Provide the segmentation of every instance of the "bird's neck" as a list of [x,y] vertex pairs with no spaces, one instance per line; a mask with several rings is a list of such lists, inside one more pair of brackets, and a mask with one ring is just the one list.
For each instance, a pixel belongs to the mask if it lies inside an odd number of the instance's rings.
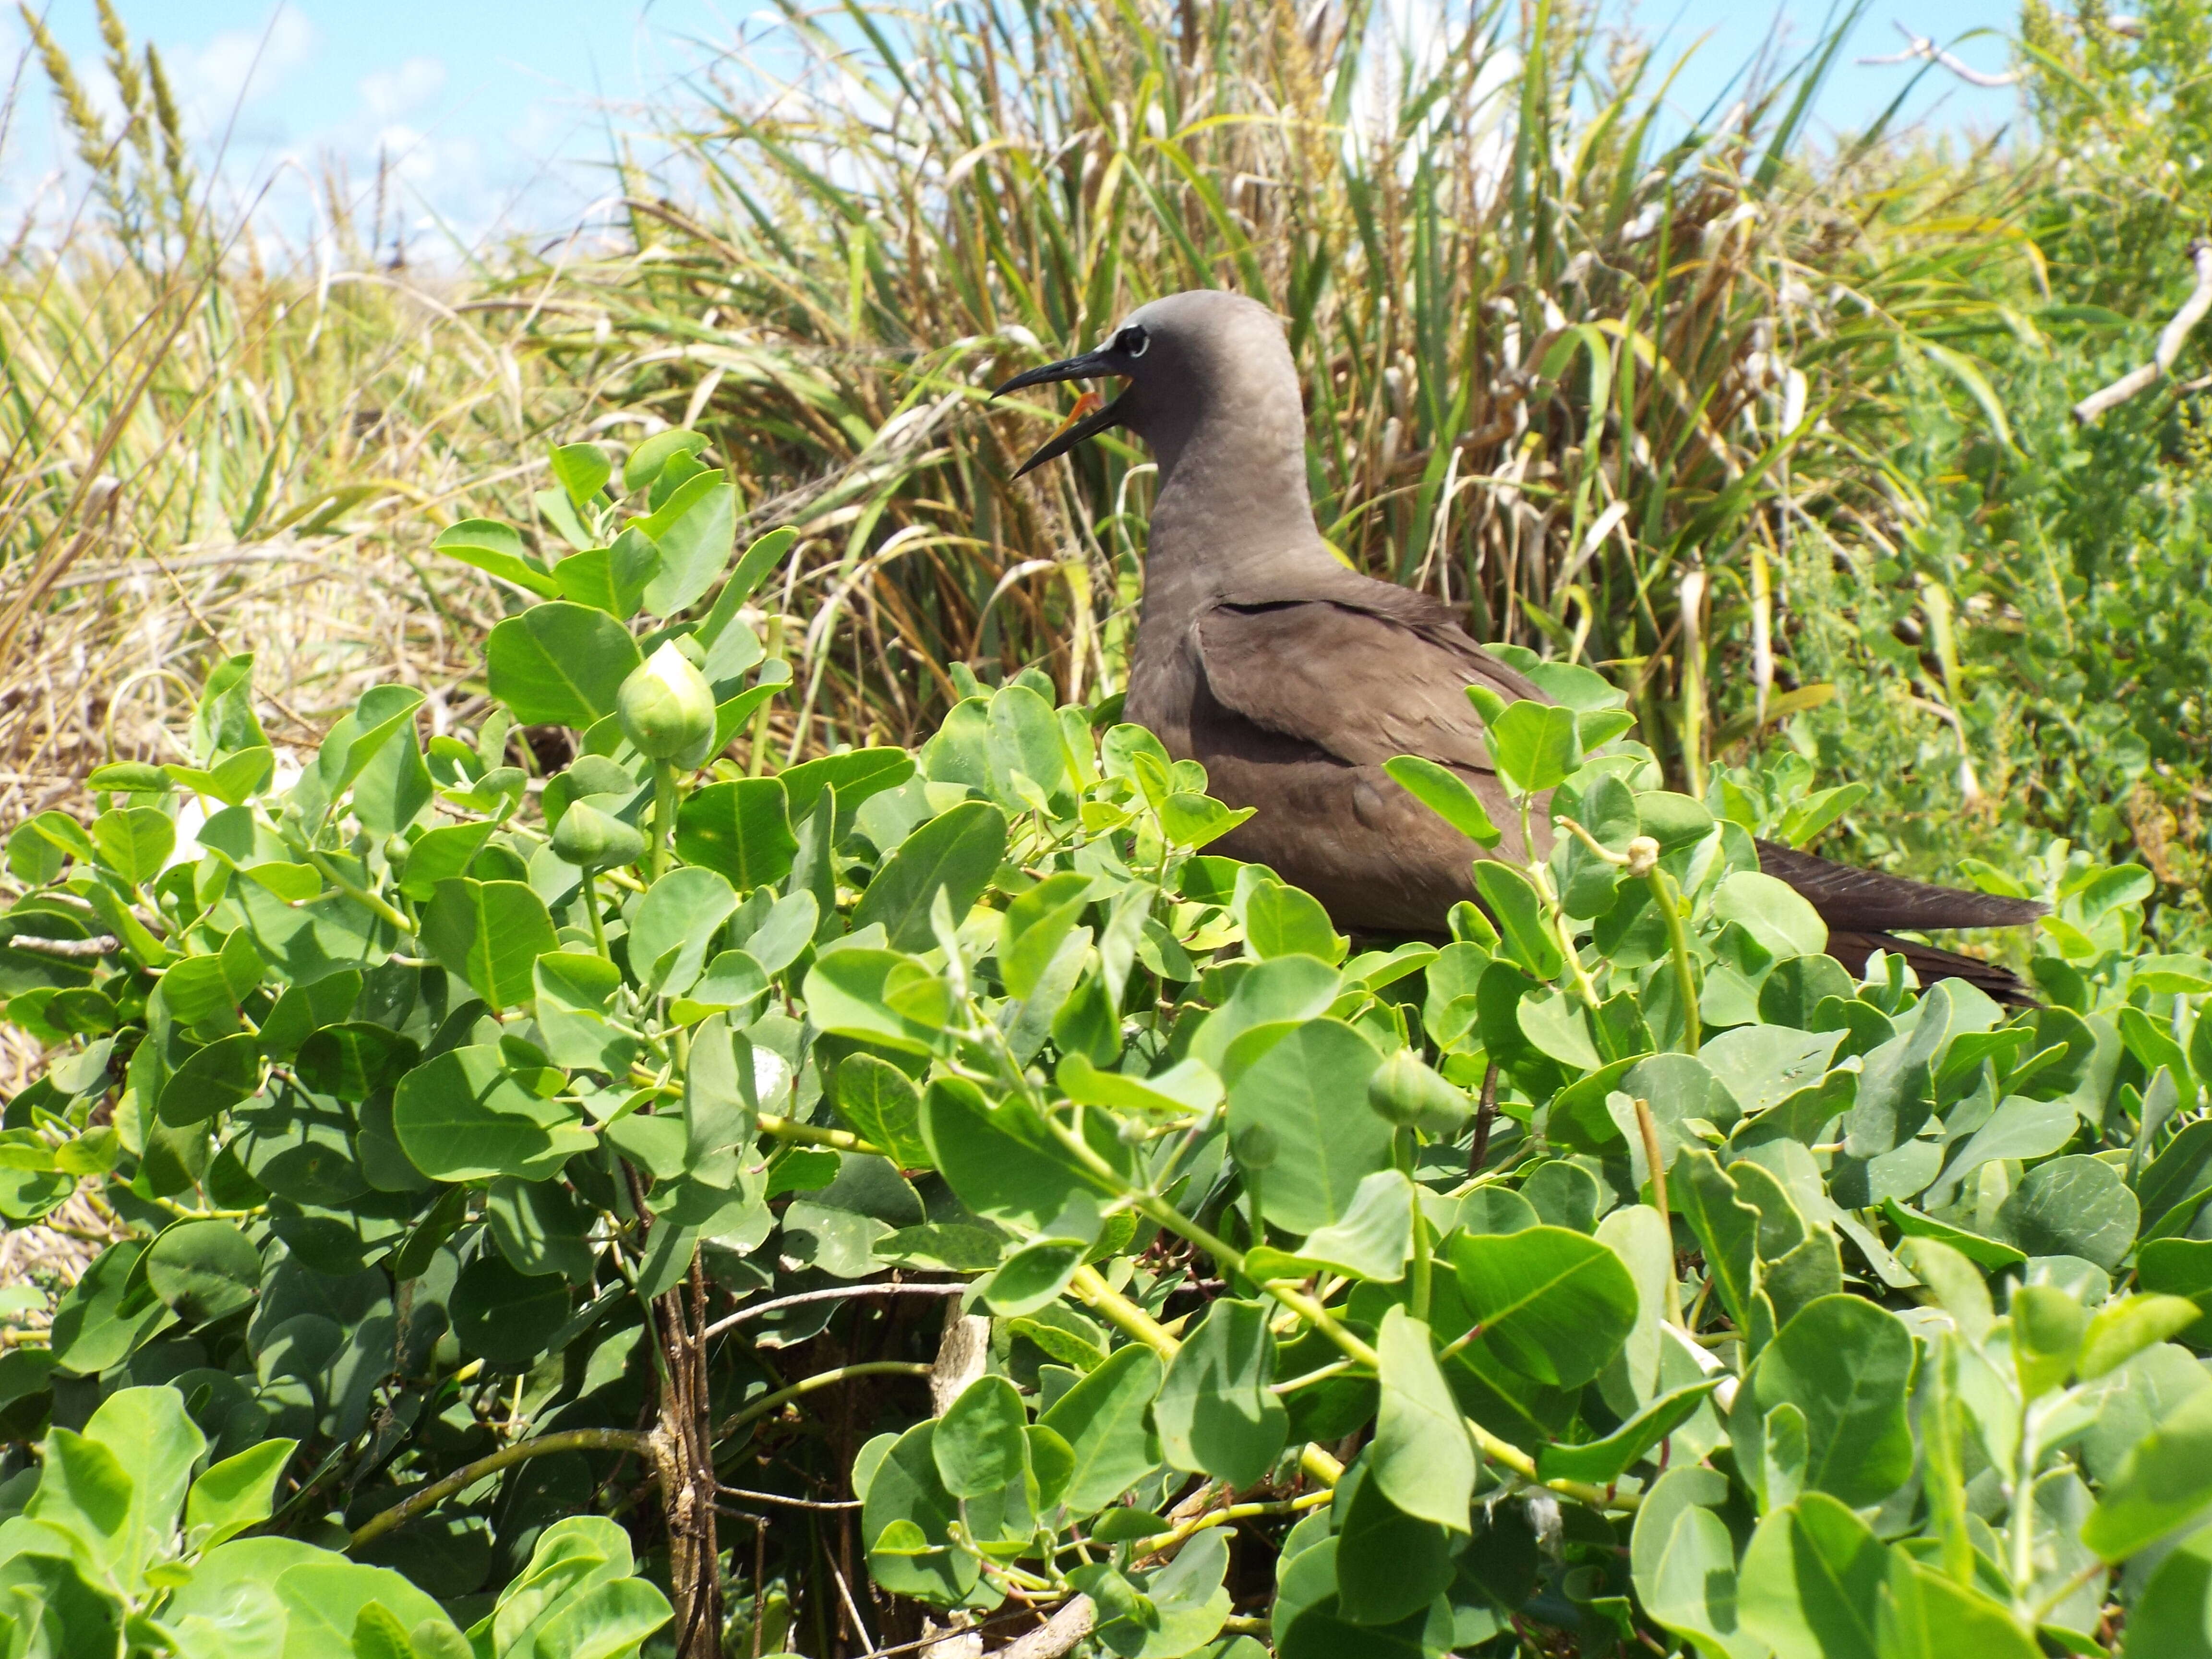
[[1146,563],[1148,585],[1188,586],[1212,598],[1241,586],[1249,579],[1295,569],[1309,562],[1331,562],[1314,521],[1307,479],[1303,428],[1293,402],[1291,420],[1269,423],[1251,419],[1200,418],[1182,429],[1150,434],[1159,468],[1159,485],[1151,520]]

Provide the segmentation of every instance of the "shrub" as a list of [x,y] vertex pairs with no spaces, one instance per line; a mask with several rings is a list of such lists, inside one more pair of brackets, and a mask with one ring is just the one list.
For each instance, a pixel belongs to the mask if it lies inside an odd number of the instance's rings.
[[[1711,805],[1667,790],[1614,691],[1590,671],[1515,656],[1558,702],[1480,706],[1502,775],[1559,830],[1545,861],[1484,864],[1446,942],[1352,945],[1302,891],[1203,849],[1239,818],[1110,705],[1054,707],[1037,676],[975,684],[921,750],[849,750],[768,775],[726,755],[787,678],[747,618],[788,537],[736,551],[726,483],[681,438],[612,467],[588,446],[558,452],[551,516],[586,545],[552,561],[497,524],[450,534],[447,549],[548,595],[490,635],[484,726],[421,738],[414,690],[372,689],[294,779],[277,776],[242,659],[208,683],[191,767],[111,766],[95,819],[36,818],[9,838],[9,868],[34,889],[0,920],[9,1018],[52,1045],[46,1074],[7,1107],[0,1211],[29,1223],[84,1191],[117,1235],[34,1341],[0,1357],[0,1411],[44,1461],[6,1487],[10,1635],[198,1607],[222,1551],[340,1544],[387,1608],[424,1656],[463,1624],[504,1645],[556,1568],[629,1586],[626,1532],[674,1607],[660,1637],[682,1655],[889,1642],[927,1609],[1008,1628],[1050,1609],[1121,1656],[1281,1653],[1511,1651],[1526,1629],[1593,1653],[1638,1636],[1735,1652],[1909,1651],[1911,1631],[1970,1632],[1992,1654],[2089,1640],[2116,1590],[2145,1630],[2199,1619],[2212,1491],[2200,1340],[2212,1250],[2212,1027],[2194,1020],[2212,963],[2141,950],[2142,871],[2042,867],[2041,1006],[2009,1012],[1957,981],[1917,988],[1892,957],[1850,981],[1808,905],[1759,870],[1753,833],[1802,840],[1848,804],[1797,764],[1717,780]],[[247,1462],[271,1503],[259,1540],[177,1549],[168,1522],[204,1442],[220,1489]],[[163,1561],[131,1586],[48,1532],[64,1482],[85,1514],[129,1516]],[[1479,839],[1482,810],[1449,774],[1401,760],[1395,774]],[[603,1592],[637,1620],[588,1652],[626,1651],[659,1616],[641,1585]]]

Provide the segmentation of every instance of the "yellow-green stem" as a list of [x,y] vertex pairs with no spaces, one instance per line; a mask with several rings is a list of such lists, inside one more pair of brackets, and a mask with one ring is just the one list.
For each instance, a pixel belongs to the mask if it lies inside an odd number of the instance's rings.
[[664,760],[654,763],[654,819],[650,858],[651,880],[657,882],[666,872],[671,858],[679,796],[678,771],[674,763]]
[[770,1413],[805,1395],[854,1377],[875,1375],[896,1375],[926,1377],[931,1374],[932,1366],[921,1362],[867,1361],[836,1367],[807,1376],[796,1382],[754,1401],[723,1421],[714,1431],[714,1437],[718,1440],[729,1436],[749,1423]]
[[1690,955],[1686,921],[1680,912],[1680,897],[1671,877],[1655,865],[1647,876],[1650,889],[1666,921],[1677,988],[1682,1005],[1685,1052],[1694,1054],[1699,1051],[1701,1036],[1696,979]]
[[350,1535],[348,1550],[356,1551],[428,1508],[511,1465],[537,1456],[575,1450],[614,1450],[647,1455],[649,1451],[649,1437],[635,1431],[605,1429],[586,1429],[559,1432],[515,1443],[478,1460],[442,1479],[420,1489],[398,1504],[375,1515]]

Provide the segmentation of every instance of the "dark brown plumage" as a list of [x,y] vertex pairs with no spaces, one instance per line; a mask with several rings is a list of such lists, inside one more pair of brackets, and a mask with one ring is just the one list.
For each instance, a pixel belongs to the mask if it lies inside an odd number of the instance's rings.
[[[1499,851],[1521,854],[1521,827],[1493,771],[1467,687],[1483,684],[1510,700],[1543,695],[1518,672],[1482,650],[1439,600],[1347,569],[1325,547],[1310,515],[1299,386],[1279,322],[1261,305],[1233,295],[1200,290],[1139,307],[1099,350],[1016,376],[1000,392],[1047,381],[1117,375],[1130,384],[1112,405],[1070,424],[1026,463],[1024,471],[1114,425],[1130,428],[1152,446],[1159,467],[1141,615],[1127,688],[1126,717],[1154,731],[1172,755],[1201,762],[1218,799],[1258,810],[1218,850],[1266,865],[1316,896],[1346,931],[1437,936],[1453,902],[1474,897],[1470,866],[1479,850],[1386,775],[1382,763],[1397,754],[1420,755],[1451,768],[1474,788],[1506,836]],[[2002,967],[1891,936],[1891,930],[2007,926],[2033,921],[2040,904],[1932,886],[1759,842],[1762,866],[1806,896],[1830,927],[1829,951],[1856,972],[1874,948],[1901,952],[1922,979],[1964,977],[2005,1000],[2025,1000],[2025,988]],[[1532,824],[1540,854],[1548,846],[1547,829]]]

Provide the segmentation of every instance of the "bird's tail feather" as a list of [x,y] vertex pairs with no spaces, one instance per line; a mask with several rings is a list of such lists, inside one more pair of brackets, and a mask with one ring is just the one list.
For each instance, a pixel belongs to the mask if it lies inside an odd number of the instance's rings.
[[1841,864],[1771,842],[1756,842],[1763,872],[1781,879],[1809,901],[1832,929],[1871,933],[1897,928],[1960,928],[2020,925],[2033,921],[2048,908],[2038,902],[1934,885],[1880,872]]
[[1863,975],[1867,960],[1876,949],[1903,957],[1923,988],[1942,979],[1959,979],[1971,983],[2000,1003],[2013,1006],[2033,1006],[2038,1000],[2030,987],[2009,969],[1977,957],[1877,932],[1830,931],[1826,951],[1855,975]]

